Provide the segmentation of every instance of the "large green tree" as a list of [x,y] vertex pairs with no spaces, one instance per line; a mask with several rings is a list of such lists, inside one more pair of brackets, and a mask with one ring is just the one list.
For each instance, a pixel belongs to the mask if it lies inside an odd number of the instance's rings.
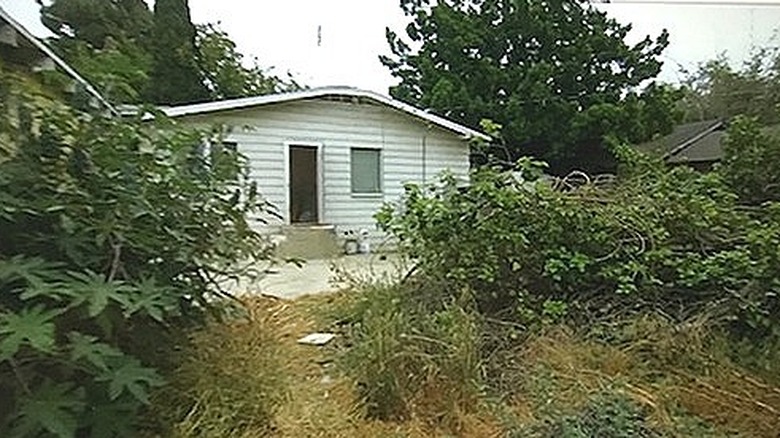
[[534,155],[550,161],[554,172],[564,172],[577,167],[595,171],[609,170],[611,154],[605,150],[605,138],[610,137],[623,141],[640,141],[671,128],[675,120],[674,107],[675,91],[652,83],[662,67],[658,57],[669,42],[665,30],[654,40],[648,37],[633,46],[624,41],[631,27],[619,24],[585,2],[574,0],[442,0],[434,3],[427,0],[402,0],[401,5],[411,19],[404,38],[388,30],[387,35],[392,54],[380,59],[401,82],[389,90],[394,97],[429,108],[434,112],[475,127],[487,117],[502,126],[502,133],[511,155]]
[[180,104],[209,99],[208,92],[198,67],[196,44],[196,29],[191,20],[188,0],[156,0],[154,7],[154,22],[151,52],[153,60],[148,91],[148,99],[156,103],[167,104]]
[[41,2],[41,22],[57,36],[50,41],[57,52],[101,91],[106,98],[113,102],[138,103],[142,100],[141,93],[146,87],[151,61],[147,48],[154,17],[143,0],[54,0],[49,2]]

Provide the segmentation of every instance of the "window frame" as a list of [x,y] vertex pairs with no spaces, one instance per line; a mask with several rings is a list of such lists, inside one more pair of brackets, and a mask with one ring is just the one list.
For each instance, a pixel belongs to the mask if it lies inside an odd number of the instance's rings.
[[[363,197],[367,198],[380,197],[384,195],[383,169],[384,159],[382,149],[383,148],[366,146],[351,146],[349,149],[349,168],[350,192],[353,197]],[[354,151],[365,151],[377,153],[376,167],[377,187],[377,191],[356,191],[354,181],[354,164],[353,155]]]

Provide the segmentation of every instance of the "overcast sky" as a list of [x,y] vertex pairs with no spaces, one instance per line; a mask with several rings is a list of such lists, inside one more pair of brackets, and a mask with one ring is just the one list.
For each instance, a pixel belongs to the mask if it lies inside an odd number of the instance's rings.
[[[262,65],[275,67],[277,73],[290,71],[303,83],[311,86],[334,85],[349,85],[385,93],[394,81],[377,57],[388,52],[385,40],[385,26],[401,32],[406,22],[396,0],[189,0],[194,22],[220,22],[245,54],[257,57]],[[680,67],[692,70],[700,63],[725,52],[735,65],[741,63],[755,46],[777,46],[776,29],[780,24],[780,0],[613,0],[612,4],[598,6],[623,23],[634,23],[631,40],[638,40],[649,34],[656,37],[664,27],[669,30],[671,43],[664,56],[665,65],[661,77],[667,81],[678,81]],[[38,8],[34,0],[0,0],[0,5],[36,34],[45,34],[46,30],[38,21]],[[321,40],[317,37],[321,27]]]

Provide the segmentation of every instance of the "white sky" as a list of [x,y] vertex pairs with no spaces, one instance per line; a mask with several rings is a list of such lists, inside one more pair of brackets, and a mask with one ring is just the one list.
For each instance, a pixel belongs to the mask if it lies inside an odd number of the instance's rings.
[[[275,67],[277,73],[293,72],[301,83],[312,86],[333,85],[349,85],[385,93],[394,80],[378,60],[378,55],[389,53],[385,39],[385,27],[389,26],[400,33],[407,22],[399,7],[399,0],[189,0],[193,21],[198,23],[219,21],[245,54],[257,57],[264,66]],[[649,34],[656,37],[664,27],[670,31],[670,45],[665,52],[662,79],[674,82],[678,81],[680,66],[692,71],[699,64],[725,51],[735,65],[741,64],[754,46],[778,46],[775,29],[780,25],[780,0],[639,0],[613,0],[614,4],[598,6],[623,23],[633,23],[634,29],[629,38],[638,40]],[[0,0],[0,5],[37,35],[45,35],[46,30],[38,21],[38,8],[34,0]],[[322,42],[318,47],[317,27],[322,27]]]

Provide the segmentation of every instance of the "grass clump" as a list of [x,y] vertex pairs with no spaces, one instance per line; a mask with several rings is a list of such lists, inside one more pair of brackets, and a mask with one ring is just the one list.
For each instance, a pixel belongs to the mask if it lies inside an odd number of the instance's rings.
[[466,436],[463,419],[474,414],[492,426],[489,430],[503,429],[502,434],[521,437],[569,437],[602,436],[606,437],[741,436],[774,437],[780,426],[780,389],[770,380],[732,360],[736,345],[727,330],[723,330],[715,319],[700,313],[680,323],[661,313],[643,313],[572,328],[563,321],[524,331],[520,325],[481,316],[463,302],[436,302],[434,288],[422,288],[419,279],[398,285],[365,285],[345,296],[337,312],[346,341],[338,347],[342,368],[356,384],[356,394],[368,418],[403,422],[422,421],[455,436]]
[[[659,315],[646,315],[573,329],[560,322],[522,335],[518,327],[480,319],[452,303],[435,303],[413,284],[361,286],[360,290],[300,299],[292,302],[263,299],[248,303],[250,318],[225,325],[213,325],[193,336],[192,347],[179,353],[186,358],[170,388],[155,393],[153,413],[161,420],[155,436],[300,437],[417,437],[440,436],[478,437],[637,436],[775,437],[780,427],[780,387],[732,361],[727,337],[719,334],[709,319],[701,318],[678,323]],[[328,329],[322,314],[340,317],[329,329],[337,329],[339,336],[325,348],[300,345],[295,341],[308,333]],[[497,325],[507,329],[498,336]]]
[[343,322],[347,323],[344,332],[349,346],[341,356],[342,369],[355,380],[368,417],[382,419],[407,419],[414,415],[420,415],[457,426],[457,417],[452,413],[473,411],[481,390],[478,323],[474,314],[463,307],[450,302],[430,303],[423,292],[406,286],[372,285],[364,288],[345,305]]
[[179,437],[253,437],[267,435],[274,430],[274,416],[279,405],[285,399],[287,383],[284,369],[282,344],[272,315],[281,308],[281,304],[266,300],[246,303],[247,317],[230,323],[215,323],[193,334],[189,346],[178,353],[181,357],[181,363],[169,385],[155,394],[153,402],[160,432],[166,436]]

